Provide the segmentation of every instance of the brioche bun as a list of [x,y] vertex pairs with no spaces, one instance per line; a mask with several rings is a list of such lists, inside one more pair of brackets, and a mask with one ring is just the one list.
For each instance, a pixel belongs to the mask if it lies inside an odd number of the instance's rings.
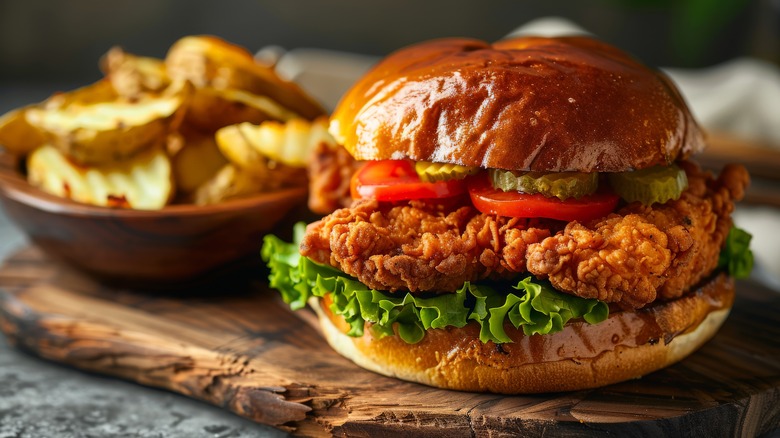
[[462,328],[430,329],[420,343],[408,344],[396,335],[374,339],[368,323],[362,337],[356,338],[345,335],[349,328],[342,318],[329,311],[327,300],[314,299],[310,302],[318,314],[323,333],[329,344],[339,353],[364,368],[385,375],[447,389],[511,394],[571,391],[598,387],[642,376],[677,362],[692,353],[713,336],[726,318],[734,301],[734,281],[724,273],[713,277],[685,296],[669,302],[658,302],[644,309],[628,311],[612,311],[606,321],[593,325],[580,320],[567,323],[563,331],[552,334],[525,336],[522,331],[508,325],[505,330],[514,341],[506,344],[482,343],[479,338],[479,326],[474,321]]
[[[330,132],[357,160],[395,160],[406,159],[521,171],[552,172],[623,172],[673,163],[705,148],[703,135],[678,90],[665,74],[648,68],[618,49],[588,37],[521,37],[490,44],[472,39],[444,39],[411,46],[386,57],[350,89],[331,116]],[[369,322],[360,338],[348,336],[349,324],[330,310],[329,296],[311,300],[326,339],[335,350],[361,367],[389,376],[448,389],[513,394],[582,390],[637,378],[683,359],[712,337],[725,320],[734,301],[734,279],[717,272],[707,280],[673,301],[657,301],[639,310],[623,310],[613,305],[607,320],[593,325],[579,319],[570,320],[560,332],[527,336],[508,322],[504,327],[512,343],[481,342],[479,324],[473,320],[461,328],[428,329],[420,342],[409,345],[397,335],[374,338]]]
[[520,37],[490,44],[473,39],[443,39],[411,46],[387,57],[356,83],[343,98],[331,118],[331,133],[357,160],[410,159],[503,169],[541,171],[618,172],[668,164],[704,148],[703,135],[677,89],[663,73],[648,68],[616,48],[587,37],[544,38],[540,37]]

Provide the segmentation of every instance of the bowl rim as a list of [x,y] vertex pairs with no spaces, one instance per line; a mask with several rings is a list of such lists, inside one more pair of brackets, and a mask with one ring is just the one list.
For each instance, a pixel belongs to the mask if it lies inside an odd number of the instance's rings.
[[162,216],[198,216],[246,210],[265,204],[272,204],[290,198],[304,198],[309,189],[305,186],[283,189],[225,201],[219,203],[206,205],[186,204],[179,204],[167,205],[160,209],[154,210],[146,210],[126,208],[114,208],[81,203],[45,192],[30,184],[17,169],[17,163],[19,158],[11,154],[0,146],[0,195],[36,209],[50,213],[95,217],[158,218]]

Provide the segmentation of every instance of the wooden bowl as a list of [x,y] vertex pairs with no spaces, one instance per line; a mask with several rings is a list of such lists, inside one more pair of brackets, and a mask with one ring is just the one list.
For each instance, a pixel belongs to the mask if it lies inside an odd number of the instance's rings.
[[133,285],[142,285],[166,287],[195,279],[251,254],[259,254],[263,235],[295,207],[305,203],[306,188],[294,188],[206,206],[186,205],[173,205],[154,211],[109,208],[83,204],[48,194],[30,185],[26,180],[16,160],[6,153],[0,152],[0,196],[8,216],[29,236],[32,241],[50,255],[105,280]]

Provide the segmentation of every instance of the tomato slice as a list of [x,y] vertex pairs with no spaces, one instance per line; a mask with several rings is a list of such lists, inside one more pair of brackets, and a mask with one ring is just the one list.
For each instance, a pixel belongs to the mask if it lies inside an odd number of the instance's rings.
[[414,168],[413,163],[407,160],[382,160],[380,161],[369,161],[357,172],[352,176],[350,189],[353,199],[372,198],[382,201],[396,201],[416,199],[446,198],[466,193],[466,186],[464,180],[451,180],[431,182],[421,181]]
[[472,202],[477,209],[483,213],[503,216],[527,218],[547,218],[566,221],[586,221],[603,217],[613,211],[618,203],[619,197],[613,193],[605,191],[598,192],[575,199],[567,199],[563,201],[555,197],[549,198],[539,194],[529,194],[518,192],[507,192],[493,187],[485,176],[478,176],[470,180],[468,189]]

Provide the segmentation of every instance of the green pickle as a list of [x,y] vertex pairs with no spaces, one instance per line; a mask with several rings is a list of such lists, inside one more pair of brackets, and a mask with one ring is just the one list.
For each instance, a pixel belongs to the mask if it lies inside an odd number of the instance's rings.
[[614,191],[625,200],[629,202],[640,202],[646,205],[650,205],[654,203],[665,203],[670,200],[677,200],[688,186],[687,176],[684,170],[674,164],[669,166],[658,166],[630,172],[609,173],[609,181]]
[[464,166],[450,163],[436,163],[421,161],[415,163],[415,170],[422,181],[428,182],[432,182],[456,179],[462,179],[469,175],[477,173],[480,169],[479,167]]
[[537,172],[524,172],[496,169],[490,169],[489,174],[493,187],[506,191],[517,191],[530,194],[539,193],[548,197],[556,197],[562,200],[570,198],[579,198],[594,193],[598,187],[598,173],[562,172],[545,173]]

